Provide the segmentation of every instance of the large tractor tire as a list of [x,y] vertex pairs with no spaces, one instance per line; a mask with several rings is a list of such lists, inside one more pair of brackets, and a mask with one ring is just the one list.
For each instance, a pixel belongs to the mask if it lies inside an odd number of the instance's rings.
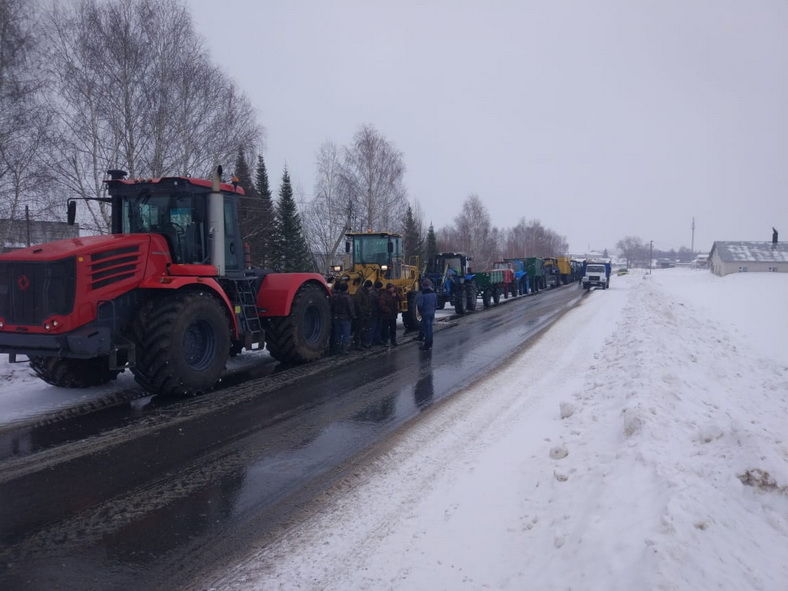
[[455,291],[454,297],[455,303],[454,305],[456,314],[461,315],[465,314],[465,309],[466,299],[463,285],[458,287],[453,288]]
[[331,322],[330,305],[324,289],[316,284],[303,284],[295,295],[289,316],[270,318],[267,324],[266,335],[266,347],[274,358],[283,363],[302,363],[315,360],[323,356],[328,350],[331,333]]
[[490,307],[491,303],[491,293],[492,293],[490,289],[485,289],[482,293],[482,300],[483,306],[485,309]]
[[231,340],[229,319],[222,308],[223,304],[207,291],[189,291],[164,296],[150,301],[139,313],[133,324],[133,337],[136,347],[136,363],[132,368],[136,381],[151,393],[169,396],[182,396],[198,394],[212,389],[221,377],[230,353]]
[[441,296],[440,295],[437,299],[437,304],[436,308],[440,310],[442,310],[445,308],[446,302],[445,298]]
[[476,284],[472,282],[465,285],[466,309],[468,311],[475,311],[477,304],[477,298],[478,294]]
[[421,322],[421,316],[419,312],[416,300],[417,292],[412,291],[407,294],[407,298],[408,310],[402,312],[402,318],[404,327],[406,332],[414,331],[419,329]]
[[80,359],[36,356],[29,359],[29,365],[40,379],[52,385],[67,388],[83,388],[105,384],[115,379],[122,370],[110,370],[108,356],[103,356],[91,359]]

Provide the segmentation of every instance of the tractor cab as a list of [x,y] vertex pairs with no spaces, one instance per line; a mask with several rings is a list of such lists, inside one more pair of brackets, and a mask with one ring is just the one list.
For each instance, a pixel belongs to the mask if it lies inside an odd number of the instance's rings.
[[[238,213],[238,197],[244,194],[243,189],[227,183],[220,183],[219,190],[215,192],[210,181],[181,177],[168,177],[144,180],[125,180],[125,171],[111,170],[111,179],[106,181],[110,198],[105,198],[111,205],[111,234],[161,234],[166,240],[173,263],[183,265],[215,264],[221,275],[239,273],[244,269],[243,250]],[[68,209],[69,223],[73,223],[76,211],[76,201],[70,200]]]
[[463,277],[471,272],[470,271],[468,262],[472,259],[461,253],[447,252],[435,254],[431,266],[432,273],[441,275],[443,280],[454,276]]
[[404,261],[400,235],[384,232],[375,233],[368,232],[366,233],[347,233],[346,252],[351,255],[351,269],[358,272],[376,266],[380,271],[381,277],[387,279],[403,279]]

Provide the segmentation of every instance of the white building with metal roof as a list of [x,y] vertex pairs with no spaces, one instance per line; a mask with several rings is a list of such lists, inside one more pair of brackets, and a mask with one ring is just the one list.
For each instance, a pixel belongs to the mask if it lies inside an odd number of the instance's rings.
[[709,255],[709,266],[712,272],[721,276],[738,272],[788,272],[788,243],[761,241],[757,242],[745,241],[715,241]]

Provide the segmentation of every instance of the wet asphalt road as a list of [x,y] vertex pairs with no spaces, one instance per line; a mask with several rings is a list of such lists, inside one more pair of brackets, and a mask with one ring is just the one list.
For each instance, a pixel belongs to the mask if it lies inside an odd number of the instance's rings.
[[434,404],[480,378],[508,358],[581,297],[583,291],[571,286],[523,298],[446,323],[436,332],[434,351],[426,353],[405,338],[399,347],[329,359],[243,382],[195,399],[170,402],[145,397],[115,407],[15,435],[0,455],[0,589],[114,589],[169,588],[193,585],[197,577],[223,565],[254,542],[258,544],[296,520],[299,513],[368,451]]

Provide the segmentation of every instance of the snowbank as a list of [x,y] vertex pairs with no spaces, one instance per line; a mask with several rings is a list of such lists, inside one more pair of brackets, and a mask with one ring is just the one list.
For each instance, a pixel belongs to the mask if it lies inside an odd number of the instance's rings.
[[309,519],[266,547],[256,549],[205,585],[218,589],[300,588],[313,589],[741,589],[788,590],[788,503],[788,369],[786,365],[788,276],[750,274],[717,278],[702,272],[672,270],[613,278],[611,289],[592,293],[533,346],[491,377],[436,407],[389,448],[333,489]]

